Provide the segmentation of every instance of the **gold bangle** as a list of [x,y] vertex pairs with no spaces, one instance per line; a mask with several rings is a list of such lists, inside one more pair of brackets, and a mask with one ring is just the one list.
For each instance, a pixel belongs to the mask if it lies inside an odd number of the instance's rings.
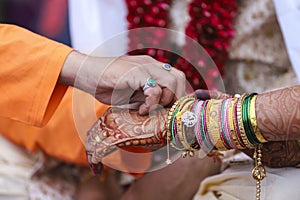
[[[194,127],[198,119],[197,119],[196,115],[192,112],[191,111],[191,110],[193,106],[196,102],[195,99],[196,101],[195,97],[191,103],[190,102],[187,109],[188,111],[186,112],[190,112],[191,116],[192,114],[194,118],[193,122],[190,121],[188,120],[184,122],[182,118],[181,120],[185,123],[182,124],[183,128],[182,135],[183,133],[183,139],[184,143],[188,145],[190,152],[190,156],[193,156],[193,152],[198,150],[199,149],[195,149],[193,146],[195,139],[195,135],[193,138],[190,144],[188,143],[186,135],[187,137],[186,131],[187,133],[186,129],[188,129],[188,130],[193,127]],[[191,122],[191,124],[189,123]],[[192,155],[191,153],[192,151]]]
[[253,130],[255,134],[255,135],[259,142],[263,143],[267,142],[267,141],[263,136],[260,131],[257,124],[256,111],[256,106],[255,108],[256,103],[257,95],[256,95],[252,97],[250,104],[250,120]]
[[185,96],[176,101],[172,106],[168,113],[168,120],[166,125],[167,127],[167,157],[166,162],[168,165],[172,163],[171,159],[170,158],[170,145],[174,147],[176,149],[181,150],[181,149],[176,147],[172,142],[171,144],[172,134],[171,136],[172,127],[170,127],[172,119],[176,116],[174,116],[174,112],[175,112],[177,108],[185,99],[190,98],[189,96]]
[[185,96],[181,98],[176,101],[172,106],[168,113],[167,129],[167,140],[170,141],[171,141],[171,131],[172,127],[170,127],[172,119],[176,116],[173,116],[175,111],[176,111],[176,108],[180,106],[180,104],[185,101],[185,100],[189,98],[194,98],[189,96]]
[[237,103],[238,99],[239,98],[233,98],[230,104],[228,118],[230,129],[230,131],[232,139],[233,140],[235,144],[238,149],[244,149],[244,147],[239,143],[236,129],[235,128],[234,110],[234,105]]
[[237,117],[238,125],[241,137],[243,142],[246,146],[248,148],[253,149],[255,146],[252,144],[251,144],[246,135],[246,134],[243,123],[242,116],[242,106],[243,102],[247,95],[248,94],[244,94],[240,97],[237,107]]
[[221,99],[212,99],[207,102],[210,103],[211,103],[210,109],[206,111],[209,113],[209,117],[207,119],[207,124],[208,132],[211,137],[211,139],[213,143],[217,149],[223,151],[228,150],[224,145],[220,135],[220,129],[219,122],[220,110],[221,104],[223,100]]
[[[181,120],[182,111],[183,107],[187,104],[186,103],[192,100],[194,100],[194,97],[190,96],[186,96],[179,99],[179,102],[176,108],[177,110],[178,108],[178,111],[174,117],[176,118],[176,126],[177,132],[176,130],[178,137],[182,133],[181,124],[182,123]],[[186,148],[182,148],[176,147],[172,142],[171,144],[175,149],[179,150],[183,150]],[[180,119],[178,118],[180,115]],[[182,145],[182,141],[180,141]]]
[[172,127],[170,127],[173,116],[177,106],[178,106],[179,103],[178,99],[172,106],[168,113],[167,129],[167,141],[169,141],[170,143],[171,139],[171,131]]
[[190,146],[186,140],[184,126],[183,128],[182,119],[182,114],[187,111],[190,105],[194,102],[195,98],[191,97],[193,98],[186,98],[182,103],[179,108],[179,112],[176,114],[177,126],[177,133],[179,137],[181,143],[187,151],[192,152],[194,151]]

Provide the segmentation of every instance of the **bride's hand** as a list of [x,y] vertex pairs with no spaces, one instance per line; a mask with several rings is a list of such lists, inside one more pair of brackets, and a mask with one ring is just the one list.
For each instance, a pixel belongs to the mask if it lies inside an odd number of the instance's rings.
[[[93,126],[87,133],[86,149],[89,163],[95,165],[99,164],[104,156],[119,147],[140,146],[151,150],[155,150],[165,145],[166,143],[166,129],[168,109],[163,109],[153,110],[148,116],[140,116],[137,111],[117,108],[109,108],[97,122]],[[204,100],[212,98],[218,99],[223,98],[229,98],[230,95],[215,91],[200,90],[196,90],[193,94],[196,98]]]
[[95,168],[98,168],[101,162],[103,157],[120,147],[120,148],[134,146],[142,146],[143,148],[147,148],[151,150],[155,150],[165,145],[167,110],[163,109],[155,110],[151,112],[146,116],[140,116],[136,110],[132,110],[116,108],[109,108],[87,133],[86,148],[88,161],[95,173]]
[[[266,166],[275,168],[282,167],[293,167],[299,164],[300,164],[300,149],[299,142],[295,140],[292,140],[288,141],[280,141],[264,143],[262,147],[262,161]],[[251,150],[245,150],[244,152],[250,156],[251,158],[254,152]]]

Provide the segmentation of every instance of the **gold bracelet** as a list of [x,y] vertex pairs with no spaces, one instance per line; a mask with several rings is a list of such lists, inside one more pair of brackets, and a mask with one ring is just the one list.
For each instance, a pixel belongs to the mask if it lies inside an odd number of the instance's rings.
[[[186,135],[187,137],[186,131],[187,133],[186,129],[189,129],[195,126],[198,120],[196,115],[194,114],[196,113],[191,112],[192,108],[196,102],[196,98],[194,98],[192,102],[188,102],[188,105],[189,103],[187,110],[189,111],[185,111],[181,117],[182,117],[181,119],[183,123],[182,125],[183,127],[182,131],[183,139],[184,143],[188,145],[189,147],[190,153],[198,150],[199,149],[195,149],[193,146],[195,139],[195,135],[193,134],[194,136],[190,144],[188,143]],[[191,153],[190,156],[193,156]]]
[[176,101],[172,106],[168,113],[167,130],[167,157],[166,162],[168,165],[172,163],[172,162],[170,158],[170,145],[174,148],[178,150],[182,150],[181,149],[176,147],[173,143],[171,143],[172,136],[171,131],[172,131],[172,127],[170,127],[172,119],[173,119],[174,112],[175,112],[177,108],[185,99],[190,98],[190,96],[184,96]]
[[228,119],[230,128],[230,133],[232,134],[230,134],[235,144],[238,149],[244,149],[244,148],[240,143],[238,140],[237,132],[235,128],[235,121],[236,119],[234,117],[234,105],[237,103],[238,99],[239,98],[233,98],[230,104],[229,109]]
[[173,116],[177,106],[178,106],[179,102],[178,99],[172,106],[168,113],[167,129],[167,141],[171,141],[171,131],[172,127],[170,127]]
[[169,126],[171,126],[171,122],[174,116],[174,112],[176,111],[176,108],[180,106],[180,103],[181,105],[183,101],[191,97],[189,96],[185,96],[181,98],[176,101],[172,106],[168,113],[167,129],[167,140],[170,141],[171,141],[171,129],[173,128]]
[[[184,127],[183,126],[182,121],[182,117],[183,113],[187,111],[189,107],[195,100],[195,98],[188,98],[184,100],[180,106],[179,109],[178,113],[176,114],[177,126],[177,133],[179,137],[181,143],[184,147],[187,152],[191,152],[190,155],[191,156],[193,156],[193,150],[194,151],[190,146],[186,140]],[[182,154],[183,156],[184,157],[185,157],[187,153],[186,152]]]
[[261,132],[258,127],[257,123],[256,112],[256,106],[255,108],[256,103],[257,95],[256,95],[252,97],[250,104],[250,121],[254,132],[256,137],[257,138],[259,142],[264,143],[268,141],[262,136]]
[[211,105],[210,110],[207,110],[207,113],[209,113],[209,118],[208,116],[207,124],[208,132],[213,143],[217,149],[223,151],[228,150],[224,145],[220,135],[220,131],[219,120],[221,103],[224,101],[221,99],[212,99],[208,101]]

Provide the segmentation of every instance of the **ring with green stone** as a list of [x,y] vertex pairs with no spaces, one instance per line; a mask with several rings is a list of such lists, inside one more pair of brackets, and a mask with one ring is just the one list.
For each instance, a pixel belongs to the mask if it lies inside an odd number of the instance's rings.
[[151,77],[149,77],[143,87],[143,91],[144,91],[149,88],[151,87],[155,87],[157,84],[157,82],[155,81],[156,80]]

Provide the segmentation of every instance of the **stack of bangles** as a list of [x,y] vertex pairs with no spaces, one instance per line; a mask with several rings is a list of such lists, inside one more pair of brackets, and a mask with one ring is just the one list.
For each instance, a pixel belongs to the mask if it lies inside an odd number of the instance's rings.
[[167,141],[168,157],[166,162],[170,165],[171,161],[169,155],[169,145],[174,148],[183,152],[181,157],[193,156],[196,151],[201,149],[207,154],[213,154],[219,150],[223,151],[233,149],[255,149],[253,157],[254,157],[255,164],[251,174],[256,181],[257,186],[256,195],[257,199],[260,199],[260,181],[265,177],[266,173],[261,161],[261,144],[267,142],[261,133],[257,125],[255,105],[256,103],[257,93],[250,94],[236,95],[232,98],[220,99],[200,100],[193,96],[186,96],[176,101],[171,108],[168,114],[167,131]]

